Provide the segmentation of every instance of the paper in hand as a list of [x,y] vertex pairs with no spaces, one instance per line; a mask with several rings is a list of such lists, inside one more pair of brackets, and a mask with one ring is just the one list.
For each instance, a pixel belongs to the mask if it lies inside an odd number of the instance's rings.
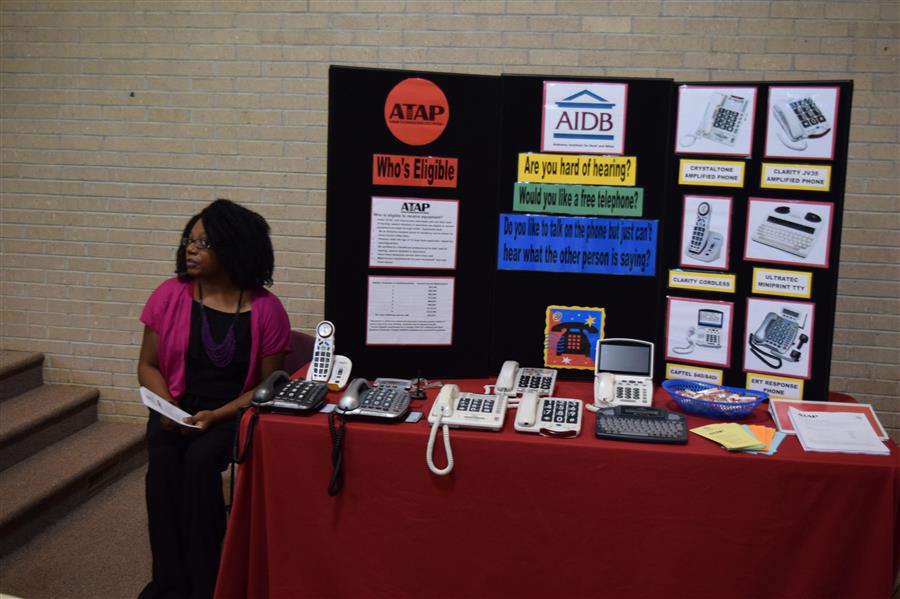
[[143,404],[180,425],[189,428],[201,428],[197,425],[185,423],[184,419],[190,417],[191,415],[170,402],[165,400],[150,390],[145,387],[141,386],[140,391]]

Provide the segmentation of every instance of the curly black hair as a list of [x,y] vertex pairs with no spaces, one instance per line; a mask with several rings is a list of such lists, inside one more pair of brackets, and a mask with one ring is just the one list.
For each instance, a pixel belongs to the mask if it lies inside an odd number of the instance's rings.
[[[273,285],[274,253],[270,235],[270,228],[263,216],[227,199],[220,198],[208,205],[199,213],[191,217],[184,229],[182,238],[190,237],[190,232],[198,220],[202,220],[208,239],[220,263],[235,285],[242,289],[254,289]],[[187,277],[186,256],[186,248],[180,244],[176,257],[176,274],[183,279]]]

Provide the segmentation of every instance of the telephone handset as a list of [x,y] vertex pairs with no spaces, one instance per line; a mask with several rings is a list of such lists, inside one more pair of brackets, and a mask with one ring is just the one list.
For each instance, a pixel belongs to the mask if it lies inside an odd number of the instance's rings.
[[580,434],[582,419],[582,401],[577,399],[549,397],[539,397],[533,393],[525,394],[519,403],[514,426],[517,431],[538,433],[545,436],[568,438],[576,437]]
[[720,233],[710,230],[711,212],[711,205],[707,202],[702,202],[698,205],[696,219],[687,248],[688,253],[692,258],[705,262],[711,262],[719,259],[724,239]]
[[715,92],[710,97],[703,117],[695,133],[682,136],[681,145],[687,147],[693,145],[701,137],[722,143],[730,146],[734,145],[738,131],[743,120],[748,103],[746,99],[740,96]]
[[409,412],[411,399],[409,393],[401,387],[386,385],[371,387],[365,378],[356,378],[349,385],[339,400],[335,412],[346,418],[353,418],[368,419],[386,422],[402,421]]
[[713,309],[700,309],[698,312],[698,324],[689,328],[687,332],[687,345],[680,347],[673,347],[672,352],[680,354],[688,354],[693,352],[694,346],[713,348],[717,349],[721,348],[721,332],[724,325],[724,312]]
[[[542,396],[551,395],[555,386],[557,371],[547,368],[534,368],[530,367],[520,368],[518,363],[512,360],[504,362],[494,388],[496,393],[513,396],[531,394]],[[510,400],[515,401],[514,397]]]
[[[787,308],[782,308],[782,314],[768,313],[756,331],[749,336],[750,351],[770,367],[777,369],[781,367],[784,361],[793,362],[798,362],[803,354],[799,351],[808,340],[808,335],[798,333],[805,325],[800,323],[800,314]],[[796,347],[793,346],[798,341]]]
[[329,389],[333,391],[338,391],[344,388],[349,381],[352,364],[349,358],[335,354],[335,325],[331,322],[326,320],[320,322],[316,327],[316,331],[312,359],[307,372],[306,380],[326,383]]
[[315,413],[325,402],[328,389],[325,383],[302,380],[291,380],[289,375],[283,371],[275,371],[255,389],[251,403],[262,411],[271,411],[276,413],[293,414]]
[[801,151],[808,147],[807,138],[817,138],[825,135],[832,129],[826,117],[811,97],[805,97],[777,103],[773,106],[773,115],[781,130],[776,130],[776,134],[781,142],[790,149]]

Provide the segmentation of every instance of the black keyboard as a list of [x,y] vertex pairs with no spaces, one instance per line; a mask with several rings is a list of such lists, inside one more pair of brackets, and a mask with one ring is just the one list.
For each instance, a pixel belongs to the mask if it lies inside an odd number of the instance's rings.
[[617,406],[612,408],[602,408],[597,412],[596,431],[597,438],[630,441],[661,443],[686,444],[688,440],[688,433],[685,415],[659,408],[628,406]]

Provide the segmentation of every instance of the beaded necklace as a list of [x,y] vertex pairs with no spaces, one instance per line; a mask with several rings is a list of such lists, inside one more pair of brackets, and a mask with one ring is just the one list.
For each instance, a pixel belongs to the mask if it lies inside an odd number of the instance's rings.
[[235,352],[236,342],[234,328],[240,312],[243,294],[243,290],[240,291],[237,307],[234,317],[222,341],[218,343],[214,340],[210,327],[204,305],[202,284],[198,280],[198,285],[201,313],[201,341],[207,356],[216,367],[223,368],[231,364]]

